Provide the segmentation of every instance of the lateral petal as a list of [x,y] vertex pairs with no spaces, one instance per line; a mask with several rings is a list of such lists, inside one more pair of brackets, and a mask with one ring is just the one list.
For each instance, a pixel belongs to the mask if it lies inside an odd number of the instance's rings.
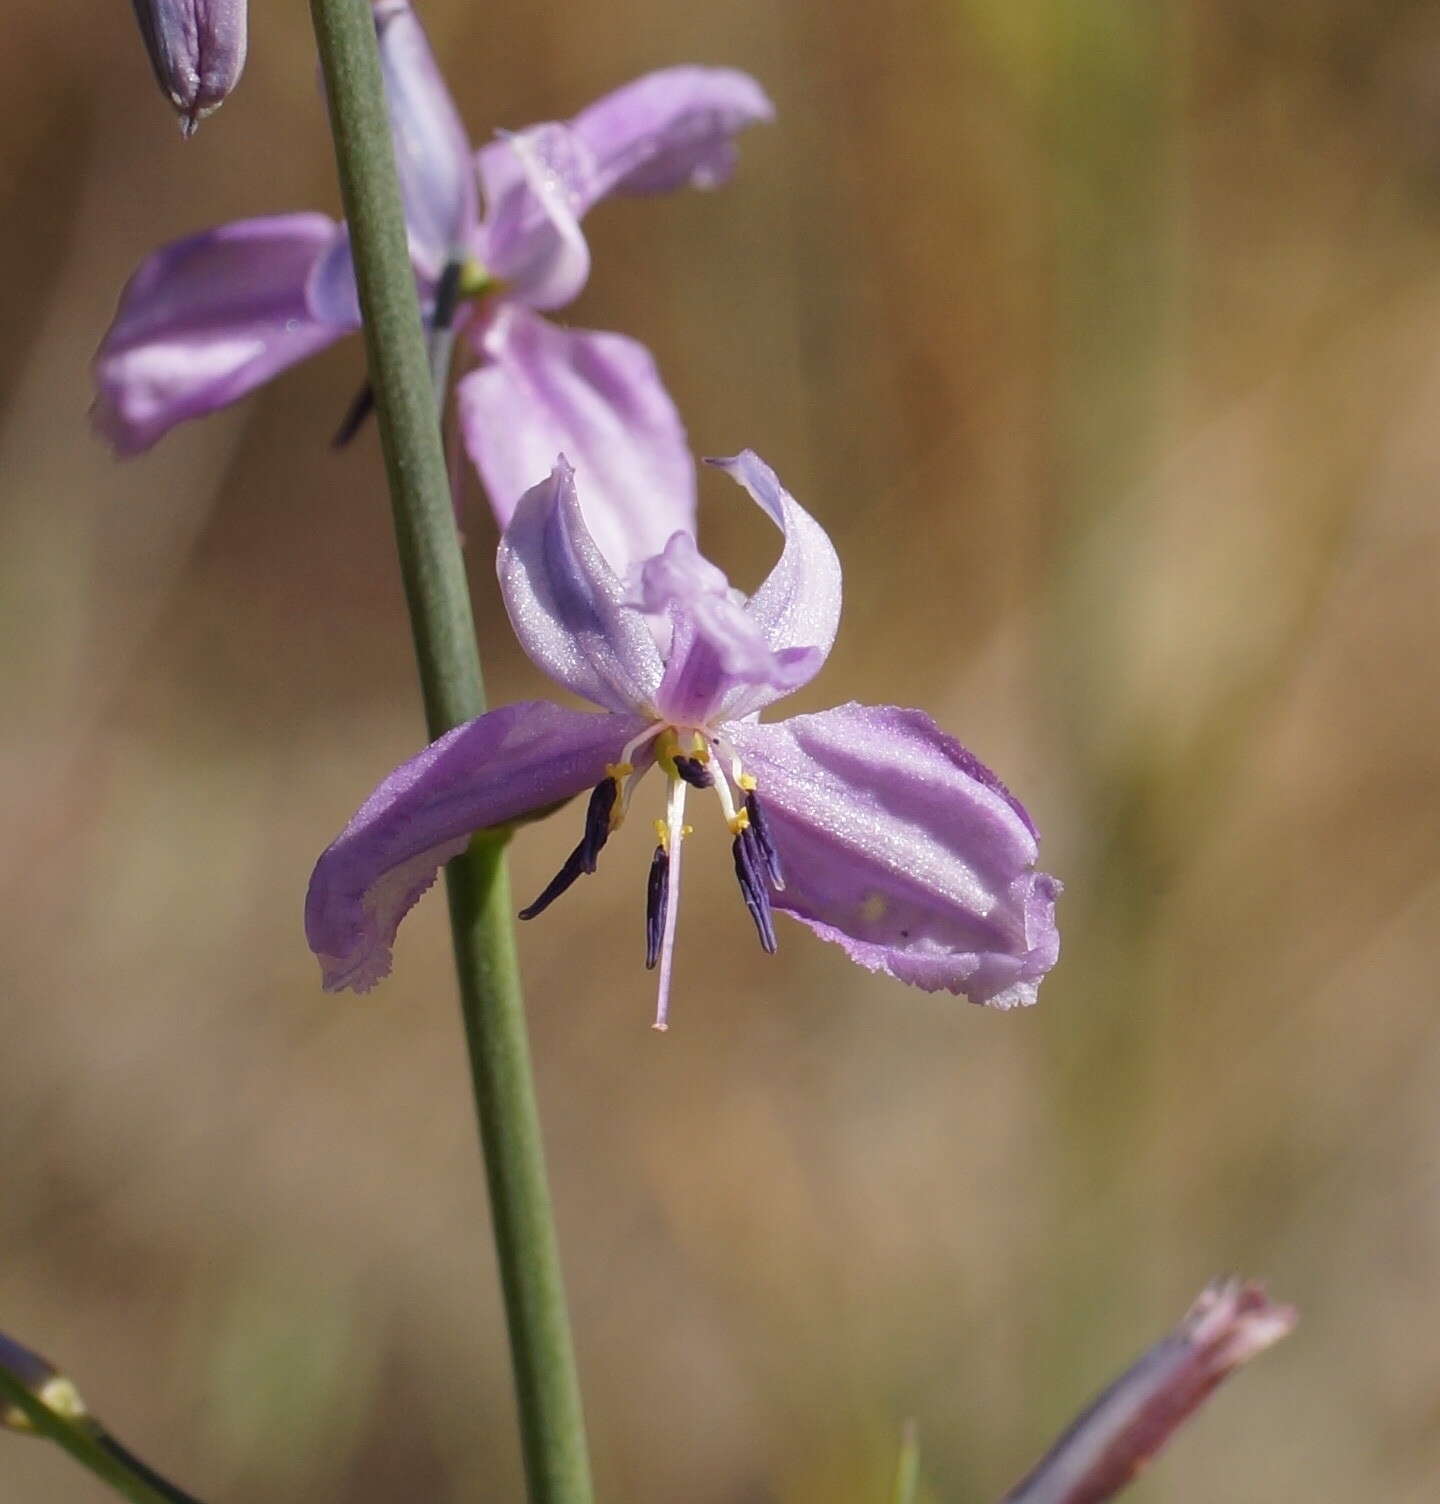
[[740,722],[725,728],[747,772],[754,775],[770,838],[783,866],[786,886],[771,901],[844,949],[857,964],[931,991],[945,989],[999,1009],[1033,1003],[1041,980],[1059,955],[1052,909],[1061,884],[1035,869],[1038,845],[1027,815],[994,775],[920,711],[852,704],[774,724]]
[[92,373],[96,391],[91,420],[121,456],[146,450],[174,425],[229,405],[289,366],[319,351],[352,327],[316,319],[308,306],[305,287],[317,260],[333,240],[336,224],[321,214],[299,213],[233,222],[166,245],[147,257],[123,289],[116,315],[93,360]]
[[595,165],[586,208],[608,193],[649,194],[690,186],[707,190],[723,183],[733,170],[737,153],[733,138],[748,125],[773,119],[774,107],[753,77],[734,69],[680,66],[649,73],[598,99],[571,121],[571,128],[589,149]]
[[497,709],[452,730],[385,778],[319,860],[310,881],[305,918],[307,939],[321,963],[326,990],[366,991],[390,971],[393,940],[402,918],[433,883],[441,866],[465,849],[473,832],[534,815],[598,783],[626,743],[644,724],[631,717],[580,712],[533,700]]

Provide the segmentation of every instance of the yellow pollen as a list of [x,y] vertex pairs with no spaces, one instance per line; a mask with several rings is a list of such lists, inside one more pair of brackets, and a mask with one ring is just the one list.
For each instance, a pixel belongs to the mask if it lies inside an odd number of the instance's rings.
[[688,824],[681,826],[680,833],[682,837],[687,837],[693,834],[694,830],[694,827]]
[[669,845],[668,829],[664,820],[657,818],[654,822],[654,827],[658,843],[661,849],[668,855]]
[[732,835],[738,835],[750,827],[750,818],[747,810],[741,809],[727,822]]
[[465,298],[471,298],[490,290],[496,285],[497,280],[474,259],[470,259],[462,267],[459,278],[458,293]]
[[704,738],[699,732],[694,732],[692,739],[692,756],[703,765],[709,763],[711,755],[710,749]]
[[753,775],[741,772],[738,776],[736,780],[739,787],[747,792],[752,792],[758,787],[758,783],[756,779]]
[[626,762],[606,764],[605,772],[608,778],[618,781],[633,774],[635,770],[633,764]]

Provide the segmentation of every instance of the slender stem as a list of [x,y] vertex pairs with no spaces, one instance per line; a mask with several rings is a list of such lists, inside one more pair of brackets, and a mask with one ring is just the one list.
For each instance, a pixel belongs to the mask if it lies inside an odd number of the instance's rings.
[[[432,737],[482,712],[485,704],[468,591],[455,523],[429,364],[409,259],[370,3],[366,0],[310,0],[324,72],[343,198],[353,246],[368,356],[428,724]],[[509,1330],[529,1496],[534,1504],[588,1504],[592,1497],[580,1398],[545,1168],[515,951],[512,910],[502,840],[479,839],[446,870],[454,947]]]
[[20,1380],[0,1366],[0,1395],[9,1409],[22,1413],[33,1433],[56,1443],[99,1479],[134,1504],[198,1504],[197,1500],[155,1472],[112,1438],[88,1413],[71,1414],[52,1406]]

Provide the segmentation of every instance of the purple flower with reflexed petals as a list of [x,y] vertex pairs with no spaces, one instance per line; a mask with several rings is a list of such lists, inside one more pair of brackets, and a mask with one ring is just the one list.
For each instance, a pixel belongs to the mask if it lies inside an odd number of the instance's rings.
[[[503,527],[524,489],[563,451],[585,471],[591,522],[617,564],[659,548],[674,529],[693,527],[695,477],[683,427],[644,346],[620,335],[559,327],[538,316],[577,297],[588,276],[589,254],[579,219],[604,197],[719,185],[733,167],[737,131],[774,113],[754,79],[733,70],[681,66],[646,75],[591,105],[572,120],[506,134],[473,153],[417,18],[405,0],[378,0],[374,8],[413,262],[427,321],[461,327],[478,366],[458,383],[463,435]],[[357,296],[346,228],[321,214],[301,213],[240,221],[169,244],[150,256],[132,277],[94,362],[96,425],[122,456],[142,452],[179,422],[217,411],[360,325]]]
[[920,711],[852,704],[764,725],[757,713],[814,677],[830,651],[841,610],[841,570],[829,537],[749,451],[715,463],[743,486],[784,535],[781,558],[748,601],[681,531],[622,580],[610,566],[582,515],[571,466],[564,460],[522,498],[501,541],[497,569],[508,612],[525,651],[553,680],[601,708],[597,715],[534,700],[495,710],[453,730],[384,780],[317,864],[307,898],[306,929],[329,989],[367,990],[389,971],[394,934],[404,915],[476,831],[529,818],[589,789],[583,835],[560,872],[521,916],[534,917],[596,864],[647,772],[658,767],[667,793],[647,882],[646,964],[660,967],[657,1028],[666,1023],[688,795],[713,801],[731,835],[735,874],[765,950],[775,950],[774,908],[791,914],[871,970],[1001,1008],[1031,1003],[1059,948],[1052,912],[1060,884],[1036,870],[1036,834],[1027,814],[994,775]]

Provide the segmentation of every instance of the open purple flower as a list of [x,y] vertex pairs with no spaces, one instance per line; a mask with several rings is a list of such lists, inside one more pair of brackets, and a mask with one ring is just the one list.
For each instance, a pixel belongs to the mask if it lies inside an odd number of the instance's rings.
[[306,930],[329,989],[367,990],[389,971],[393,938],[404,915],[476,831],[534,817],[588,789],[584,833],[562,870],[521,916],[533,917],[597,864],[603,845],[629,809],[647,771],[660,768],[666,793],[646,891],[646,960],[660,971],[657,1028],[666,1024],[688,796],[711,801],[729,830],[736,878],[765,950],[776,949],[773,909],[791,914],[865,967],[930,990],[945,989],[1001,1009],[1030,1003],[1059,950],[1052,912],[1060,884],[1036,870],[1036,833],[1025,811],[994,775],[920,711],[853,704],[763,725],[757,713],[814,677],[830,651],[841,611],[841,567],[827,535],[749,450],[717,464],[743,486],[784,535],[781,558],[755,595],[745,600],[682,530],[622,580],[610,566],[582,514],[572,469],[564,459],[522,498],[502,539],[497,570],[509,615],[526,652],[553,680],[601,708],[598,715],[535,700],[494,710],[448,733],[383,781],[316,865],[307,899]]
[[[427,317],[461,325],[479,365],[458,386],[464,438],[503,526],[522,492],[562,449],[586,472],[592,522],[618,563],[634,548],[653,553],[675,529],[693,526],[694,471],[681,422],[644,347],[620,335],[557,327],[536,313],[570,303],[588,279],[589,253],[579,220],[602,197],[719,185],[734,166],[736,132],[774,112],[754,79],[733,70],[681,66],[646,75],[596,102],[571,120],[504,135],[473,153],[418,20],[406,0],[378,0],[374,7],[414,267]],[[129,282],[94,362],[94,422],[122,456],[145,451],[178,422],[215,412],[360,325],[346,227],[320,214],[299,213],[240,221],[168,244],[146,259]]]

